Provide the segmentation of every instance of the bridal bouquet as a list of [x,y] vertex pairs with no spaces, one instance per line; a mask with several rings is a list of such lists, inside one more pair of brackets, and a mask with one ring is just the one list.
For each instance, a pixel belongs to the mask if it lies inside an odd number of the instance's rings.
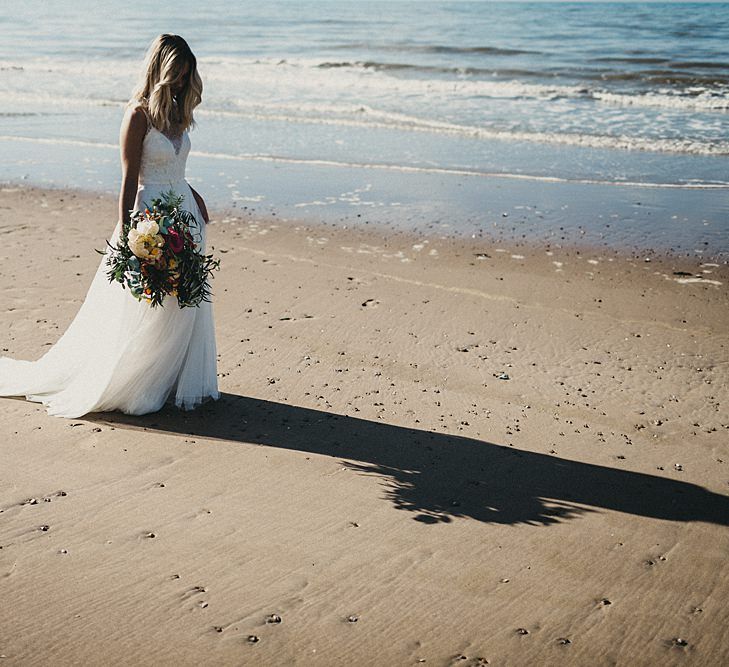
[[183,196],[170,191],[151,201],[143,211],[133,212],[129,222],[123,225],[118,243],[114,247],[107,241],[110,250],[107,260],[109,282],[116,281],[129,288],[131,294],[139,300],[147,300],[152,307],[161,305],[166,295],[176,296],[180,308],[198,306],[203,301],[210,301],[211,293],[209,283],[213,270],[219,269],[219,260],[198,251],[190,227],[194,220],[193,214],[181,208]]

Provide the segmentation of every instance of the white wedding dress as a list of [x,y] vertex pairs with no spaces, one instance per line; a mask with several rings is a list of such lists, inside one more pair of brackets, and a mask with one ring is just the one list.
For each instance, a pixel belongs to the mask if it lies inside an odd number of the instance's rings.
[[[179,308],[175,297],[166,297],[163,305],[153,308],[146,301],[138,301],[117,282],[109,283],[105,255],[93,279],[85,299],[76,316],[61,338],[36,362],[0,357],[0,396],[21,396],[45,404],[50,415],[73,418],[98,411],[117,411],[138,415],[158,411],[170,397],[180,409],[193,409],[208,398],[218,399],[216,342],[211,302],[202,302],[199,307]],[[138,189],[134,209],[139,210],[156,197],[171,188],[184,196],[183,207],[192,212],[198,223],[192,230],[200,250],[204,252],[206,243],[206,226],[185,177],[185,167],[191,141],[185,130],[178,147],[148,122],[148,129],[144,138]],[[110,241],[114,245],[122,228],[118,222]]]

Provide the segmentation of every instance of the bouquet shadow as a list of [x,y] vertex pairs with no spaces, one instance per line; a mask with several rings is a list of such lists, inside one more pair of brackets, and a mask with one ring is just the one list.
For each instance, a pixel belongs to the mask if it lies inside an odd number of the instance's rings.
[[670,521],[700,521],[729,526],[729,498],[690,483],[659,476],[574,461],[461,436],[409,428],[265,400],[223,393],[219,401],[206,404],[192,412],[181,412],[172,406],[146,416],[131,416],[118,413],[98,413],[88,416],[91,421],[127,428],[265,445],[340,458],[343,465],[362,473],[381,478],[385,495],[397,508],[411,512],[414,519],[426,523],[449,522],[456,518],[468,518],[487,523],[549,525],[603,509]]

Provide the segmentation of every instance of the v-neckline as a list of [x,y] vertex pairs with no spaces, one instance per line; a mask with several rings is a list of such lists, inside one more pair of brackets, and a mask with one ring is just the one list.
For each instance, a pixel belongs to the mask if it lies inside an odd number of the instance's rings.
[[180,135],[180,148],[178,149],[176,148],[174,143],[171,138],[161,131],[157,129],[153,124],[151,127],[156,130],[159,134],[165,138],[171,146],[176,155],[179,156],[182,145],[184,138],[185,131],[184,129]]

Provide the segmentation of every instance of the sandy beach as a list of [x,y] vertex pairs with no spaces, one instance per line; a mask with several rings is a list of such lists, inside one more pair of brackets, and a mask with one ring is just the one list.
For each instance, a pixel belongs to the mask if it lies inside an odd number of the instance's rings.
[[[729,663],[729,395],[729,267],[696,260],[540,245],[494,243],[309,225],[219,211],[213,213],[208,242],[223,262],[213,284],[222,399],[188,414],[172,408],[142,417],[98,413],[74,420],[49,417],[41,405],[7,397],[0,400],[0,665],[720,665]],[[116,215],[116,199],[79,191],[5,187],[0,192],[0,355],[36,359],[65,331],[83,299]]]

